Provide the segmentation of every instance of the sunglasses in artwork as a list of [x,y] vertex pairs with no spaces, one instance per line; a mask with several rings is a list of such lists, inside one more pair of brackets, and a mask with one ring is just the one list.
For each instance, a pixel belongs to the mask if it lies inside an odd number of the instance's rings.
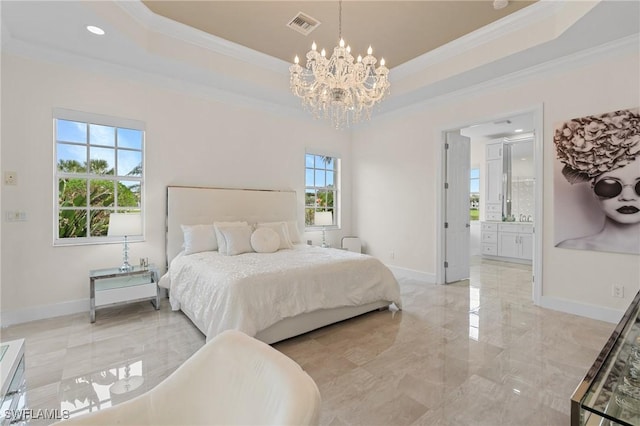
[[624,187],[633,187],[637,195],[640,196],[640,180],[633,184],[623,184],[620,180],[612,178],[604,178],[596,183],[593,189],[596,195],[602,198],[612,198],[618,196],[622,192]]

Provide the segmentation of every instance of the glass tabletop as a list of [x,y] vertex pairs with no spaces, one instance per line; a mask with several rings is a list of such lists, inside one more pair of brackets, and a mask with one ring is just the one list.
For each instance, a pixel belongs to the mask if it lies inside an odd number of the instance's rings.
[[605,346],[593,367],[599,364],[599,369],[593,371],[594,375],[587,391],[580,402],[580,406],[592,413],[622,425],[640,425],[640,292],[639,292]]
[[120,270],[120,267],[114,267],[110,268],[102,269],[91,270],[89,274],[90,278],[106,278],[112,276],[114,277],[119,276],[135,275],[147,273],[151,273],[155,267],[154,265],[150,265],[143,267],[135,265],[132,269],[128,271],[124,271]]

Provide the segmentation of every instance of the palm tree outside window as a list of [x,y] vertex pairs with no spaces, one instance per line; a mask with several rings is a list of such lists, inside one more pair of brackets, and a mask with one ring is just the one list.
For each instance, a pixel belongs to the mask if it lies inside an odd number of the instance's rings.
[[144,163],[143,159],[144,131],[142,125],[135,128],[101,123],[101,115],[92,120],[71,118],[63,114],[54,120],[56,177],[55,178],[55,196],[57,200],[56,217],[55,244],[104,242],[107,238],[110,213],[142,213],[143,207]]
[[337,226],[339,211],[339,188],[338,190],[339,166],[340,160],[335,157],[307,153],[305,156],[305,227],[315,227],[314,220],[315,212],[332,212],[333,226]]

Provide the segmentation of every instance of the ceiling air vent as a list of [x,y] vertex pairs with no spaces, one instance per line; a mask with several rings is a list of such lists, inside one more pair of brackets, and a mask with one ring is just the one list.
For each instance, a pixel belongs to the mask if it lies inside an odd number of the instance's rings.
[[296,31],[301,33],[306,36],[307,35],[320,25],[319,21],[301,12],[299,12],[296,16],[291,19],[287,25],[290,29],[291,28]]

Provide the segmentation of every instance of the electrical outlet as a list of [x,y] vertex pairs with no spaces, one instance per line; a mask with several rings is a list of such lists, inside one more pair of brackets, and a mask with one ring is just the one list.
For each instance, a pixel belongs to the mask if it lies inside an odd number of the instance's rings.
[[391,259],[395,259],[395,254],[394,250],[391,250],[389,253],[389,258]]
[[624,286],[615,284],[612,287],[612,296],[618,298],[624,298]]

